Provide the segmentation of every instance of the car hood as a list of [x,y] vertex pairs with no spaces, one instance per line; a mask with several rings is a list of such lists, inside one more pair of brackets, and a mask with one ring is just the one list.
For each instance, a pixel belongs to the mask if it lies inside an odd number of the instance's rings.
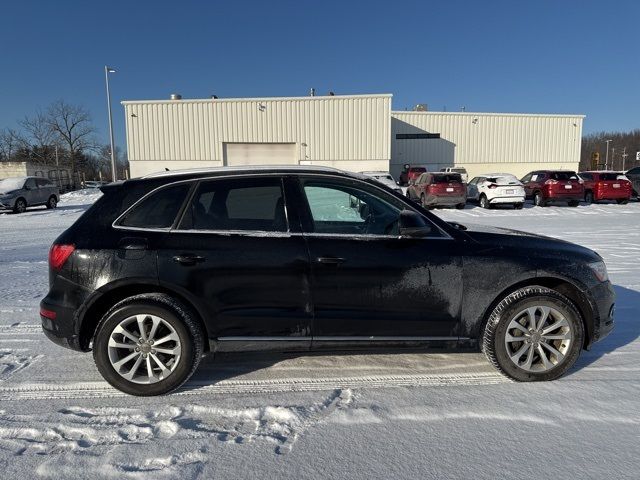
[[508,251],[514,255],[537,256],[556,256],[565,258],[569,256],[589,262],[602,260],[600,256],[591,249],[566,241],[554,238],[511,229],[475,224],[465,224],[466,230],[463,231],[475,241],[480,244],[489,247]]

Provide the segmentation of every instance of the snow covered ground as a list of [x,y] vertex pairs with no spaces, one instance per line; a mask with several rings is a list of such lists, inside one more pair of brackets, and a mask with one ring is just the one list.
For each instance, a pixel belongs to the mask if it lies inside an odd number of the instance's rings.
[[515,384],[496,374],[481,354],[441,354],[268,355],[248,354],[205,359],[193,380],[175,395],[146,399],[127,397],[107,386],[94,367],[91,356],[55,346],[40,333],[37,302],[47,291],[46,255],[49,244],[97,197],[95,191],[67,195],[56,212],[37,208],[22,215],[0,214],[0,470],[3,478],[359,478],[639,478],[640,462],[640,204],[528,208],[520,211],[468,209],[436,211],[442,217],[464,223],[483,223],[532,231],[573,241],[597,250],[605,259],[618,294],[616,329],[612,335],[581,356],[577,367],[561,380],[549,383]]

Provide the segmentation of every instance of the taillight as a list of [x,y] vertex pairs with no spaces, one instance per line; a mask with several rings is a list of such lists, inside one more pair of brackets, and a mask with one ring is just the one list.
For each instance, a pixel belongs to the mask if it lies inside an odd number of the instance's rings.
[[487,187],[490,189],[494,189],[498,187],[498,185],[496,184],[491,184]]
[[57,316],[56,312],[52,310],[46,309],[42,307],[40,309],[40,315],[43,317],[51,320],[55,320]]
[[75,250],[75,245],[63,245],[53,244],[50,250],[49,255],[49,264],[51,268],[57,271],[61,269],[69,257]]

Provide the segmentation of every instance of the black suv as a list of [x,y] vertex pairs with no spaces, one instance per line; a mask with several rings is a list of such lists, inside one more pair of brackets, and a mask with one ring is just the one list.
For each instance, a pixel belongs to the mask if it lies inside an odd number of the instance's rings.
[[212,169],[204,171],[170,172],[103,186],[104,195],[55,242],[50,251],[50,291],[41,304],[42,327],[49,338],[61,345],[84,352],[93,349],[94,360],[105,379],[118,389],[136,395],[157,395],[176,389],[191,376],[204,352],[274,348],[294,350],[405,346],[470,349],[481,348],[498,370],[519,381],[555,380],[574,364],[582,349],[608,334],[613,328],[614,293],[601,257],[591,250],[562,241],[504,229],[472,228],[444,221],[371,178],[321,167],[255,169]]

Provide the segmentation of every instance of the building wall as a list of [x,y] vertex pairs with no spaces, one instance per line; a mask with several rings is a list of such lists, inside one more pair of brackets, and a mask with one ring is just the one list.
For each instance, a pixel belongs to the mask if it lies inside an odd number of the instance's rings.
[[125,109],[128,157],[133,177],[162,170],[224,165],[224,143],[294,143],[299,164],[325,165],[348,170],[387,170],[391,153],[391,95],[359,95],[354,96],[297,97],[291,98],[180,100],[154,101],[122,101]]
[[[521,176],[532,170],[547,168],[570,169],[577,170],[580,158],[583,115],[550,115],[448,112],[392,112],[391,133],[391,173],[398,176],[403,164],[422,165],[433,171],[449,166],[461,166],[466,168],[471,177],[490,172],[506,172]],[[441,138],[397,139],[397,134],[432,134],[439,133]]]
[[27,162],[0,162],[0,180],[7,178],[16,177],[27,176]]

